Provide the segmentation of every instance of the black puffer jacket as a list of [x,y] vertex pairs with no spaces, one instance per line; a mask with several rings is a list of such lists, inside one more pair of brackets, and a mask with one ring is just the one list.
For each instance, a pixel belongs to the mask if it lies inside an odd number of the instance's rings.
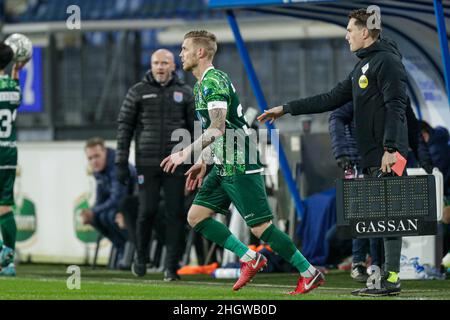
[[362,168],[373,167],[380,167],[385,147],[397,149],[406,159],[408,148],[408,137],[406,116],[405,112],[407,103],[406,84],[406,72],[401,60],[401,56],[394,42],[382,38],[366,48],[358,50],[356,54],[360,60],[348,77],[329,92],[311,97],[289,102],[283,106],[283,110],[294,115],[300,114],[317,113],[333,110],[353,100],[357,143],[360,151]]
[[150,70],[142,80],[130,88],[119,111],[118,122],[117,142],[116,163],[124,163],[128,162],[130,144],[134,134],[135,138],[136,166],[158,166],[165,157],[170,154],[173,148],[180,141],[171,141],[172,133],[177,129],[188,129],[193,137],[194,115],[194,102],[192,89],[174,74],[171,80],[165,87],[155,81]]

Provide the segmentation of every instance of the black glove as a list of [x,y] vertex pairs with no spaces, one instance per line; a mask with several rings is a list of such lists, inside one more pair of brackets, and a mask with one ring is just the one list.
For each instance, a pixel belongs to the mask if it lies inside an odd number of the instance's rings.
[[128,163],[116,163],[116,175],[117,179],[121,184],[126,185],[127,185],[130,179],[130,171],[128,165]]
[[424,170],[428,173],[426,174],[432,174],[433,172],[433,166],[431,165],[425,165],[423,166]]
[[337,165],[344,170],[346,170],[352,167],[351,161],[349,157],[347,156],[342,156],[338,158],[337,159]]

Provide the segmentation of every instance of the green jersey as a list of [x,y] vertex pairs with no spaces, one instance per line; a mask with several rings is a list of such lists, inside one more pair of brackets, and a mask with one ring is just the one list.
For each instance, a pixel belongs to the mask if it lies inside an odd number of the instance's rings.
[[17,164],[16,130],[15,119],[16,121],[17,109],[20,104],[21,95],[20,94],[20,89],[18,81],[13,79],[8,75],[0,75],[0,169],[14,169]]
[[256,142],[255,136],[250,136],[251,131],[244,116],[242,107],[235,89],[226,73],[211,67],[205,71],[201,80],[195,84],[194,88],[195,102],[195,108],[198,119],[201,121],[203,130],[206,130],[210,125],[211,121],[209,115],[209,110],[217,108],[222,108],[227,110],[226,123],[226,133],[211,144],[211,152],[218,170],[218,174],[222,176],[232,176],[236,174],[248,174],[262,172],[263,168],[260,162]]

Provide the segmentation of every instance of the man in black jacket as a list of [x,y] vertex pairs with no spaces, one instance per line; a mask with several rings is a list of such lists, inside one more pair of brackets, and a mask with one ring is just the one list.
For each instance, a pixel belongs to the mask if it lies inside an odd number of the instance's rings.
[[180,141],[172,141],[172,133],[178,129],[187,129],[192,135],[194,123],[194,103],[191,88],[178,78],[175,72],[174,56],[169,50],[159,49],[152,54],[151,61],[151,69],[142,80],[129,89],[120,110],[118,118],[117,149],[116,164],[118,168],[118,180],[124,183],[128,181],[129,173],[126,164],[128,160],[130,143],[135,134],[135,154],[139,188],[139,210],[136,230],[137,238],[137,258],[132,267],[132,272],[138,276],[144,276],[146,272],[146,263],[149,259],[149,246],[153,221],[158,209],[161,187],[164,194],[166,225],[166,253],[164,280],[171,281],[179,279],[176,272],[179,267],[178,263],[182,257],[184,246],[184,230],[186,218],[186,213],[184,209],[184,168],[179,168],[175,175],[165,174],[159,166],[162,161]]
[[[344,171],[344,175],[351,170],[353,177],[359,176],[360,170],[360,158],[355,136],[355,125],[353,119],[353,102],[348,102],[343,106],[335,110],[330,114],[329,123],[332,150],[337,163]],[[381,266],[382,257],[380,256],[381,246],[380,238],[359,239],[353,239],[352,250],[353,259],[351,277],[357,281],[366,282],[368,276],[366,272],[365,262],[366,260],[366,245],[370,242],[370,254],[372,259],[371,264]],[[410,152],[410,157],[430,174],[432,170],[432,166],[429,157],[424,156],[424,153],[418,151],[428,149],[419,131],[419,123],[411,106],[410,99],[407,98],[406,113],[408,132],[408,137]],[[409,168],[414,162],[408,160]]]
[[[407,78],[405,69],[401,61],[401,56],[394,42],[380,38],[381,29],[368,24],[373,19],[378,17],[369,13],[364,9],[350,11],[346,39],[349,43],[351,51],[355,53],[360,60],[347,78],[327,93],[289,102],[283,105],[267,110],[258,117],[258,121],[274,120],[286,113],[294,115],[316,113],[334,110],[348,102],[353,100],[357,143],[361,157],[361,166],[367,176],[376,176],[379,169],[385,172],[391,173],[391,167],[396,161],[395,151],[397,151],[406,158],[408,150],[408,134],[405,110],[407,102],[406,85]],[[381,278],[381,289],[373,289],[365,288],[354,293],[364,295],[394,295],[400,293],[400,281],[398,277],[402,241],[400,236],[395,238],[384,238],[385,254],[385,270]]]

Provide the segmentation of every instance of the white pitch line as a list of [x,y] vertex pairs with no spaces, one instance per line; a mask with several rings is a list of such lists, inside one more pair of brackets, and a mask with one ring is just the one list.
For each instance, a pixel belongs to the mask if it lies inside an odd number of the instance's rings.
[[[210,285],[213,286],[226,286],[232,283],[218,282],[214,282],[192,281],[181,281],[176,283],[179,284]],[[263,284],[251,283],[250,286],[253,287],[264,287],[273,288],[292,289],[296,285],[285,285]],[[415,293],[428,292],[430,293],[435,292],[439,293],[442,290],[424,289],[425,290],[418,289],[413,290],[402,290],[402,292],[409,293]],[[347,290],[352,291],[358,288],[336,287],[323,286],[316,289],[323,290]],[[167,282],[162,280],[141,280],[142,282],[150,284],[167,284]],[[121,281],[119,282],[129,281],[129,279],[117,278],[113,278],[110,280]]]
[[[135,282],[132,280],[123,278],[110,278],[114,281],[86,280],[86,282],[93,283],[108,285],[115,285],[119,283],[123,285],[136,286],[142,287],[148,284],[162,284],[167,285],[168,283],[162,280],[134,280]],[[200,285],[221,286],[229,286],[231,283],[217,282],[189,281],[185,281],[181,282],[177,282],[177,286],[179,284],[185,285],[186,284]],[[252,283],[249,287],[281,288],[279,289],[292,289],[294,286],[283,285],[261,284]],[[332,287],[325,286],[327,287],[320,287],[315,290],[324,291],[339,291],[348,290],[350,296],[350,292],[356,288]],[[438,293],[442,291],[429,289],[420,290],[416,289],[414,290],[402,290],[402,293],[408,293],[406,294],[417,293],[425,293],[423,292],[432,293]],[[437,298],[406,297],[402,296],[396,297],[391,297],[392,299],[407,300],[428,300],[439,299]],[[66,279],[44,278],[26,278],[24,279],[37,280],[43,282],[64,282]],[[9,280],[8,278],[2,278],[5,280]],[[372,297],[364,297],[369,299]]]

